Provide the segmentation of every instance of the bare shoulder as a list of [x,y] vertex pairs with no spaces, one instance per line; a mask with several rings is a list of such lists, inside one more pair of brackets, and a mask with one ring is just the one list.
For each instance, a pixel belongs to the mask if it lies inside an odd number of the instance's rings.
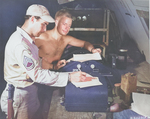
[[67,36],[63,36],[63,38],[65,42],[69,42],[75,38],[69,35],[65,35]]
[[47,31],[43,33],[38,37],[38,39],[45,40],[49,37],[49,31]]
[[47,40],[49,36],[48,32],[47,31],[43,33],[38,37],[36,37],[35,43],[38,47],[45,43]]
[[80,42],[81,43],[86,41],[84,41],[79,39],[69,35],[66,35],[65,37],[64,35],[64,39],[68,42]]

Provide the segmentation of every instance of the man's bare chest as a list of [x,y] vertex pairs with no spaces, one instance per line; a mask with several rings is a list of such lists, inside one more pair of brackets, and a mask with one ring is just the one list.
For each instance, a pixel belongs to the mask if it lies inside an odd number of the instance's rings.
[[50,42],[46,42],[43,46],[44,47],[40,49],[44,49],[45,54],[48,55],[56,56],[57,55],[61,55],[63,52],[65,47],[66,47],[65,43],[60,41],[61,42],[52,41],[48,41]]

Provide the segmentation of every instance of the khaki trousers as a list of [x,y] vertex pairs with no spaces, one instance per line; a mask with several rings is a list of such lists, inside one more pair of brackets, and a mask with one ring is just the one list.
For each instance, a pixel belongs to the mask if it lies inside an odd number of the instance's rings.
[[[52,93],[49,93],[49,98],[48,98],[45,96],[47,102],[46,103],[48,104],[44,104],[44,103],[42,104],[47,106],[44,111],[43,108],[42,110],[39,100],[40,94],[38,94],[38,88],[40,84],[37,85],[35,84],[32,85],[24,88],[15,88],[13,100],[14,100],[13,104],[14,112],[14,118],[17,119],[43,119],[45,118],[40,115],[44,115],[46,119],[49,111]],[[8,86],[6,86],[6,87],[2,94],[1,99],[1,107],[2,111],[6,113],[7,116],[7,104],[8,92],[7,90]],[[45,90],[43,90],[46,92],[49,92]],[[40,89],[40,93],[42,93],[41,91]],[[43,99],[42,101],[44,102]],[[38,108],[40,107],[41,109]],[[46,112],[45,114],[43,113]],[[41,89],[41,86],[40,87]]]

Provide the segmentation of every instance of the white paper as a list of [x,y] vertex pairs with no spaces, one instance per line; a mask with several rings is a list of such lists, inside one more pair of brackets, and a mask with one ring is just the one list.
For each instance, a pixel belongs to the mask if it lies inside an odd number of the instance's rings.
[[73,54],[73,61],[82,61],[95,60],[102,60],[102,59],[99,53],[95,53],[91,54]]
[[[99,80],[99,78],[98,77],[94,77],[95,78],[90,81],[82,82],[72,82],[72,84],[73,84],[77,87],[82,88],[94,86],[103,85]],[[91,75],[87,74],[87,77],[92,77]]]
[[133,92],[132,94],[133,102],[131,105],[131,109],[137,113],[144,116],[149,117],[150,117],[150,95],[148,94],[137,93]]

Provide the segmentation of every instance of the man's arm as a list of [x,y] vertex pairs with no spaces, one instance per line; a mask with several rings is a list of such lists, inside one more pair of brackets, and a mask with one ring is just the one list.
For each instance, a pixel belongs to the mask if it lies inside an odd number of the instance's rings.
[[[48,70],[43,70],[40,66],[38,58],[33,56],[33,54],[29,53],[29,50],[24,47],[20,45],[16,47],[15,51],[15,55],[17,62],[18,60],[18,65],[21,67],[23,72],[26,72],[26,75],[34,82],[51,86],[54,86],[63,87],[67,85],[68,81],[69,80],[72,82],[74,81],[77,82],[84,81],[86,78],[86,73],[80,71],[78,72],[74,72],[70,73],[66,72],[56,72]],[[70,75],[70,79],[69,79],[69,75]],[[21,57],[18,57],[19,56]]]
[[[48,62],[48,60],[45,57],[42,57],[42,67],[43,69],[49,69],[49,70],[57,70],[66,65],[66,60],[59,60],[56,64],[55,63],[50,63],[50,62]],[[45,67],[43,62],[45,61],[45,62],[47,62]],[[48,64],[47,64],[48,63]],[[45,68],[46,67],[46,68]]]
[[73,45],[71,46],[82,47],[93,53],[94,53],[98,52],[101,53],[101,49],[100,48],[96,48],[96,50],[94,47],[91,43],[86,41],[80,40],[71,36],[66,36],[67,41],[68,39],[68,44]]
[[94,47],[91,43],[87,42],[85,42],[84,47],[86,49],[93,53],[101,53],[101,49],[99,48],[94,48]]

